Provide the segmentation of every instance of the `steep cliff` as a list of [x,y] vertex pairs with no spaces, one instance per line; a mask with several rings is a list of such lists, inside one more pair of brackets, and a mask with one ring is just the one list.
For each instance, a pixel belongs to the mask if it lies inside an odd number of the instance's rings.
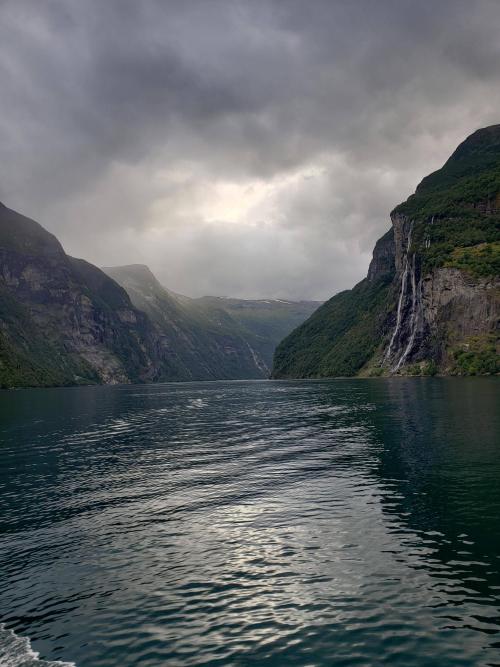
[[147,317],[133,307],[126,292],[100,270],[84,261],[68,257],[57,239],[34,221],[0,205],[0,386],[51,385],[96,382],[114,383],[157,380],[162,376],[157,337]]
[[367,277],[352,290],[336,295],[300,327],[284,340],[276,350],[273,377],[321,377],[343,375],[420,374],[478,374],[499,372],[498,322],[500,307],[500,124],[476,132],[461,144],[442,168],[424,179],[412,196],[391,213],[392,229],[377,242]]

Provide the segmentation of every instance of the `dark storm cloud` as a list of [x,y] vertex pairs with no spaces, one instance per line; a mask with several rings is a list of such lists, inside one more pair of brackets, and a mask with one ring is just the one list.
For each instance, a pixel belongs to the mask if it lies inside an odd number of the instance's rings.
[[413,1],[255,0],[156,0],[8,0],[0,5],[0,84],[2,107],[0,118],[0,199],[35,217],[60,236],[68,251],[102,264],[146,261],[172,288],[190,293],[213,292],[251,296],[325,297],[363,276],[374,240],[389,226],[388,211],[411,192],[421,177],[441,164],[459,141],[479,126],[497,122],[500,97],[500,3],[493,1],[438,0],[431,3]]

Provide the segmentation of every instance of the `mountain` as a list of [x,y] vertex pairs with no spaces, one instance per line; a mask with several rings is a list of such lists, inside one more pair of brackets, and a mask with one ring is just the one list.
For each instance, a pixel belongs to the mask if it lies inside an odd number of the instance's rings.
[[126,290],[134,306],[147,314],[156,327],[170,353],[173,379],[236,379],[269,377],[275,345],[300,322],[304,320],[317,306],[316,302],[287,302],[276,300],[251,301],[213,297],[194,299],[174,293],[162,286],[148,268],[142,264],[118,267],[107,267],[102,269]]
[[158,337],[146,315],[133,307],[126,292],[103,272],[84,261],[67,256],[59,241],[36,222],[17,213],[0,204],[0,386],[38,386],[102,382],[155,381],[163,378],[160,360],[161,352]]
[[376,244],[367,277],[352,289],[336,294],[284,340],[276,350],[272,376],[278,378],[351,376],[450,374],[488,374],[500,372],[498,327],[500,307],[500,124],[476,131],[460,145],[441,169],[423,179],[413,195],[391,212],[392,227]]
[[244,329],[221,308],[208,308],[195,304],[191,299],[173,293],[163,287],[144,264],[118,267],[107,267],[103,270],[127,291],[134,306],[147,314],[161,337],[169,356],[170,378],[174,380],[251,379],[269,377],[270,369],[264,358],[269,358],[268,342]]
[[270,356],[266,356],[266,362],[271,367],[275,348],[289,333],[303,322],[321,305],[321,301],[291,301],[279,299],[267,299],[255,300],[220,297],[206,296],[192,301],[209,309],[223,309],[240,325],[257,336],[270,340]]
[[288,304],[289,320],[283,310],[282,303],[269,311],[267,329],[264,315],[255,307],[255,325],[233,316],[217,299],[196,300],[174,294],[161,286],[146,266],[138,265],[102,270],[83,260],[68,256],[57,239],[36,222],[0,204],[0,387],[70,385],[75,384],[259,378],[268,377],[277,337],[283,330],[287,334],[301,317],[305,319],[315,305]]

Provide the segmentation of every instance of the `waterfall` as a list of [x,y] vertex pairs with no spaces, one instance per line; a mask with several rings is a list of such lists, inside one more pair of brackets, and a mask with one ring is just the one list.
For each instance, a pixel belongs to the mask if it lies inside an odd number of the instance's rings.
[[[431,244],[431,240],[430,233],[426,236],[424,240],[424,245],[425,249],[426,249],[430,248]],[[433,225],[435,216],[433,215],[430,221],[430,225]]]
[[412,306],[410,318],[410,335],[409,342],[399,360],[393,369],[393,372],[397,372],[413,348],[414,343],[418,327],[418,318],[420,310],[421,300],[421,282],[419,281],[417,286],[416,275],[416,257],[413,253],[411,279],[412,293]]
[[411,243],[411,238],[413,226],[413,222],[412,222],[409,230],[406,251],[404,262],[404,267],[402,275],[400,293],[398,301],[396,325],[387,350],[384,359],[389,360],[393,345],[401,326],[403,306],[405,297],[409,266],[408,254]]
[[409,230],[401,280],[401,285],[397,309],[396,324],[389,343],[384,359],[390,361],[394,346],[398,341],[398,336],[400,336],[403,323],[403,315],[408,297],[408,291],[411,290],[411,309],[409,315],[409,337],[408,342],[402,353],[396,360],[392,368],[392,372],[397,372],[406,360],[408,356],[413,349],[419,326],[422,300],[421,295],[422,288],[421,281],[417,281],[416,268],[416,253],[409,255],[413,225],[412,223]]
[[[413,349],[416,336],[422,308],[422,284],[420,280],[417,285],[416,276],[416,256],[414,252],[412,260],[412,272],[411,276],[412,296],[412,307],[410,319],[410,334],[409,341],[404,351],[396,364],[393,368],[393,372],[397,372]],[[429,234],[424,241],[424,246],[427,250],[431,244],[431,239]],[[435,216],[433,215],[429,224],[433,225]]]

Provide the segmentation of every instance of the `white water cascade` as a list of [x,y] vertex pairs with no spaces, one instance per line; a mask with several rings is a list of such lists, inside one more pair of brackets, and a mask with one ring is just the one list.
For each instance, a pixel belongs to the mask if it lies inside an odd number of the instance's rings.
[[415,253],[412,257],[411,276],[412,298],[412,303],[410,319],[410,336],[409,341],[403,353],[394,367],[392,371],[397,372],[413,348],[419,323],[419,315],[421,311],[421,282],[416,282],[416,264]]
[[391,337],[390,343],[384,356],[384,360],[389,360],[393,345],[399,332],[401,326],[403,306],[406,293],[407,281],[409,269],[409,258],[408,254],[411,243],[411,239],[413,227],[413,223],[411,223],[408,235],[405,257],[404,258],[404,266],[402,274],[400,294],[398,301],[396,324],[395,328]]

